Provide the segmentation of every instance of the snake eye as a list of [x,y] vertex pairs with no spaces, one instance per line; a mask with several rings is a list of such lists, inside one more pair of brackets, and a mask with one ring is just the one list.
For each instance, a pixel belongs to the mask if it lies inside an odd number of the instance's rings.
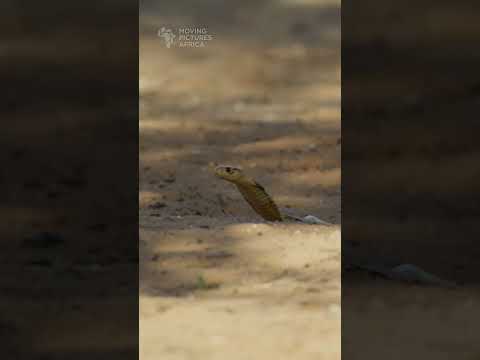
[[232,171],[233,170],[229,167],[227,167],[224,169],[228,172],[226,173],[231,173]]

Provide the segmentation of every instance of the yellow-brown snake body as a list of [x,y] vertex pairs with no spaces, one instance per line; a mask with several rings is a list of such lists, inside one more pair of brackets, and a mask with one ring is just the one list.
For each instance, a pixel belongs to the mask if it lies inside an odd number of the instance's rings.
[[275,203],[263,187],[254,180],[248,177],[238,168],[230,166],[219,166],[215,168],[215,174],[219,177],[236,185],[237,188],[244,198],[254,210],[257,213],[263,218],[268,221],[283,221],[282,217]]

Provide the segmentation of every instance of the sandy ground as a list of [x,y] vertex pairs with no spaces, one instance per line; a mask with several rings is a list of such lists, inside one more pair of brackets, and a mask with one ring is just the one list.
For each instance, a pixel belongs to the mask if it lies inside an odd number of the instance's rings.
[[[145,6],[141,22],[140,59],[140,359],[340,359],[340,151],[340,73],[339,2],[324,2],[312,13],[308,7],[260,3],[254,8],[247,4],[220,18],[215,18],[215,7],[207,7],[191,18],[167,16],[179,9],[163,8],[163,18],[151,7]],[[309,225],[264,223],[248,206],[234,187],[215,178],[210,170],[217,163],[240,165],[266,188],[284,211],[297,215],[313,214],[336,224],[331,227]],[[182,25],[205,24],[215,37],[203,48],[167,48],[155,32],[164,24]],[[278,16],[264,32],[263,23],[267,16]],[[312,21],[326,19],[319,26]]]

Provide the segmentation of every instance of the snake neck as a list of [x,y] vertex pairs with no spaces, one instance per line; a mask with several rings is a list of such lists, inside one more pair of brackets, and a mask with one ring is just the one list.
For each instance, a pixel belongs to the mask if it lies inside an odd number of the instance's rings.
[[252,178],[244,175],[239,178],[234,180],[231,180],[231,182],[238,186],[254,186],[258,185],[256,181]]
[[239,191],[245,199],[256,212],[266,220],[271,221],[283,221],[283,218],[275,203],[265,190],[261,185],[253,181],[253,183],[249,183],[244,185],[237,183],[236,185]]

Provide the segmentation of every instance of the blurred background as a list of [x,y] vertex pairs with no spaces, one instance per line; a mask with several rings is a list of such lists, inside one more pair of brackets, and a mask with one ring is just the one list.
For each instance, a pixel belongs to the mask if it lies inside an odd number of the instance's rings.
[[342,201],[343,215],[342,240],[353,247],[351,256],[414,264],[432,273],[460,284],[456,290],[432,288],[389,283],[358,272],[343,272],[342,277],[342,355],[348,359],[453,359],[472,359],[480,355],[480,349],[476,338],[478,331],[478,309],[474,306],[480,299],[478,228],[480,189],[478,161],[479,148],[477,136],[479,129],[477,118],[480,77],[478,70],[479,50],[474,44],[480,29],[474,14],[478,13],[479,4],[472,1],[459,3],[447,1],[387,2],[374,0],[366,2],[342,2],[342,136],[344,145],[342,155]]
[[23,1],[3,1],[0,5],[0,25],[2,36],[0,77],[4,88],[0,108],[3,127],[0,135],[1,187],[1,228],[0,333],[2,340],[2,354],[8,359],[78,359],[131,358],[138,353],[138,219],[137,215],[138,127],[138,16],[137,3],[128,1],[72,2],[53,1],[38,3]]

